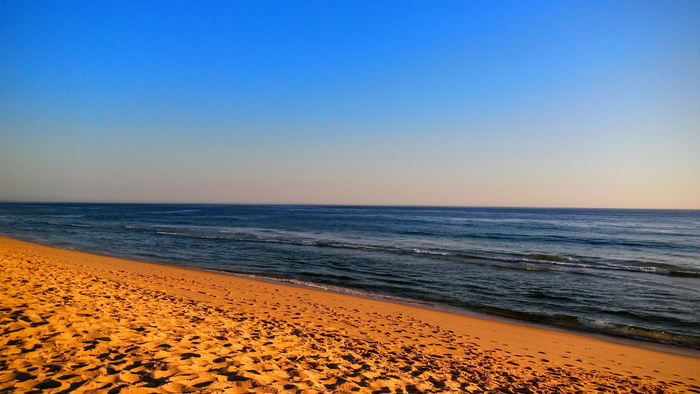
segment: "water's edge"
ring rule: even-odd
[[[63,250],[79,252],[104,257],[116,258],[168,267],[182,268],[195,271],[214,273],[284,286],[297,287],[357,297],[376,301],[392,303],[422,309],[436,311],[463,316],[525,327],[529,327],[583,336],[607,342],[700,359],[700,349],[673,343],[656,342],[643,337],[637,338],[626,337],[619,335],[606,335],[598,332],[566,326],[558,326],[474,311],[449,306],[440,304],[350,288],[297,280],[288,278],[279,278],[258,274],[235,272],[231,270],[209,269],[183,265],[146,261],[120,256],[105,254],[74,248],[68,248],[2,234],[2,237]]]

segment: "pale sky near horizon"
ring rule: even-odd
[[[28,2],[0,0],[0,201],[77,201],[576,207],[700,209],[700,1],[548,1],[536,2],[444,1],[174,2]]]

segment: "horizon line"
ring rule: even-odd
[[[399,204],[359,204],[337,203],[266,203],[244,202],[176,202],[154,201],[59,201],[33,200],[0,200],[0,204],[102,204],[125,205],[214,205],[265,206],[306,206],[329,207],[373,207],[426,208],[489,208],[512,209],[578,209],[582,210],[586,209],[595,210],[656,210],[679,211],[698,211],[700,208],[650,208],[628,207],[584,207],[562,206],[524,206],[478,205],[441,205]]]

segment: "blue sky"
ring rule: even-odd
[[[700,208],[700,3],[692,1],[452,2],[181,2],[169,4],[127,2],[0,2],[0,201],[76,201],[360,204],[678,208]]]

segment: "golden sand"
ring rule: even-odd
[[[53,248],[0,237],[1,281],[0,292],[0,392],[94,393],[245,392],[276,393],[368,392],[381,393],[484,392],[523,393],[629,392],[633,393],[700,392],[700,358],[640,348],[573,334],[469,317],[362,298],[240,278],[216,273],[112,258]]]

